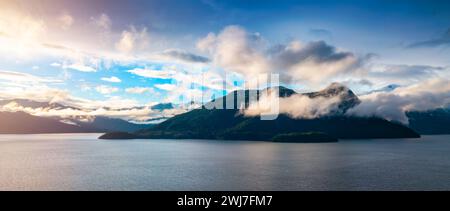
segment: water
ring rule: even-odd
[[[131,140],[111,141],[95,139],[101,134],[58,134],[54,135],[0,135],[0,190],[225,190],[405,190],[450,190],[450,136],[426,136],[421,139],[373,140],[356,140],[325,144],[301,144],[254,142],[233,142],[186,140]]]

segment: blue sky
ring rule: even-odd
[[[325,87],[332,82],[342,82],[361,94],[391,84],[408,86],[433,77],[446,77],[450,63],[450,3],[443,1],[348,1],[238,0],[130,0],[126,1],[104,0],[43,0],[38,3],[21,0],[0,0],[0,41],[2,57],[0,61],[0,78],[2,98],[25,98],[54,99],[54,93],[63,93],[62,101],[91,102],[127,106],[147,105],[162,102],[178,102],[181,96],[189,98],[199,97],[199,90],[209,90],[209,95],[222,93],[220,76],[229,75],[240,85],[254,73],[278,73],[282,75],[282,84],[301,90],[313,90]],[[180,88],[182,82],[195,84]],[[200,84],[201,77],[206,80],[209,84]]]

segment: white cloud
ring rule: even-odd
[[[100,85],[95,88],[97,92],[98,92],[102,94],[111,94],[119,91],[119,88],[115,87],[108,86],[104,85]]]
[[[150,42],[150,38],[147,31],[147,28],[143,28],[139,31],[133,26],[131,26],[129,30],[125,30],[122,32],[120,40],[116,43],[116,49],[124,53],[131,53],[135,51],[139,51],[144,50],[149,46]]]
[[[246,75],[255,75],[261,73],[267,73],[270,68],[268,62],[263,53],[263,44],[259,34],[250,34],[242,28],[238,26],[228,26],[217,35],[211,33],[206,37],[202,39],[197,43],[197,47],[204,52],[211,54],[213,63],[227,70],[232,71]]]
[[[134,94],[138,94],[151,93],[155,93],[155,90],[153,88],[143,87],[131,87],[133,88],[128,88],[125,90],[127,93]]]
[[[55,67],[61,67],[62,65],[62,64],[55,62],[54,62],[50,64],[50,66]]]
[[[248,108],[241,111],[244,115],[249,116],[274,115],[281,114],[285,114],[293,118],[300,119],[312,119],[320,117],[327,115],[333,111],[337,110],[340,102],[341,102],[341,97],[340,95],[332,97],[319,97],[311,98],[305,95],[295,94],[289,97],[278,97],[278,94],[271,92],[266,92],[262,94],[259,100],[252,103],[250,105]]]
[[[13,102],[0,107],[0,111],[16,112],[19,111],[25,112],[35,116],[67,118],[76,120],[81,121],[90,121],[92,117],[99,116],[104,116],[112,118],[118,118],[130,121],[144,123],[151,121],[154,121],[154,119],[164,119],[172,117],[178,114],[186,112],[186,110],[182,109],[168,109],[161,111],[157,111],[151,110],[148,106],[136,107],[116,108],[112,108],[108,106],[95,108],[94,109],[72,108],[56,109],[41,107],[43,108],[37,108],[25,107]],[[108,103],[119,103],[125,99],[115,98],[113,99],[107,99]]]
[[[112,22],[110,18],[107,14],[103,13],[97,17],[91,17],[92,22],[97,26],[105,30],[109,30],[111,28],[112,24]]]
[[[81,63],[75,63],[73,64],[67,65],[63,65],[63,68],[66,69],[70,69],[83,72],[94,72],[98,71],[94,68]]]
[[[272,73],[276,73],[280,74],[280,78],[288,82],[299,82],[297,81],[319,84],[337,77],[355,74],[365,69],[359,68],[365,61],[365,57],[361,58],[349,52],[342,51],[322,41],[316,42],[312,42],[304,44],[298,41],[293,41],[285,45],[281,44],[268,48],[263,38],[257,33],[250,33],[238,26],[227,26],[218,34],[211,33],[197,43],[198,49],[211,55],[213,65],[217,66],[226,70],[244,75],[248,78],[252,78],[260,74]]]
[[[33,70],[37,70],[41,68],[40,67],[36,65],[32,67]]]
[[[6,86],[0,86],[0,96],[4,99],[25,99],[32,100],[40,102],[57,102],[62,101],[67,99],[70,95],[67,90],[62,90],[53,88],[49,88],[48,86],[42,84],[30,83],[26,84],[22,82],[18,82],[17,84],[11,83]]]
[[[171,91],[177,88],[177,86],[173,84],[155,84],[154,86],[159,89],[167,91]]]
[[[404,65],[382,64],[374,64],[370,66],[370,70],[367,75],[370,80],[382,85],[392,84],[409,85],[422,82],[422,81],[437,77],[441,74],[449,71],[450,69],[445,67],[434,66],[420,65]],[[445,75],[441,77],[446,77]]]
[[[366,116],[377,116],[385,118],[385,119],[398,121],[406,124],[408,121],[405,112],[410,111],[424,111],[439,108],[444,108],[450,106],[450,82],[448,79],[438,78],[427,80],[421,83],[399,88],[389,92],[378,92],[365,95],[360,97],[362,103],[356,107],[348,111],[349,115]]]
[[[17,72],[14,71],[0,70],[0,80],[4,80],[16,82],[22,82],[41,83],[56,83],[61,82],[60,80],[48,78],[40,77],[33,75],[25,73]]]
[[[9,9],[5,8],[0,13],[0,28],[2,32],[3,36],[0,36],[0,53],[5,56],[6,55],[10,56],[14,55],[20,58],[29,58],[36,49],[36,45],[46,38],[47,26],[45,22],[40,18],[33,17],[27,14],[20,13],[19,11],[13,9]]]
[[[113,77],[105,77],[101,78],[101,80],[113,83],[118,83],[122,82],[121,79],[117,78],[119,77],[111,76]]]
[[[75,20],[74,19],[71,15],[67,13],[63,13],[58,19],[60,21],[61,27],[64,30],[68,30],[73,24]]]
[[[143,77],[149,78],[164,79],[171,79],[176,73],[175,71],[171,70],[157,70],[145,69],[138,68],[131,70],[127,71],[127,72]]]

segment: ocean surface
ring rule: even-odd
[[[53,135],[0,135],[0,190],[181,190],[255,190],[267,191],[280,190],[450,190],[450,136],[425,136],[420,139],[370,140],[349,140],[336,143],[305,144],[258,142],[237,142],[190,140],[97,140],[98,134],[57,134]]]

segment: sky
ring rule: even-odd
[[[23,98],[35,100],[60,102],[88,108],[108,107],[125,108],[171,102],[205,101],[238,88],[260,74],[279,74],[282,85],[301,91],[320,90],[333,82],[343,83],[360,95],[370,93],[392,84],[403,87],[422,86],[424,82],[445,80],[449,78],[450,56],[450,3],[446,1],[373,1],[369,0],[361,1],[226,0],[77,0],[0,0],[0,98],[7,99]],[[379,96],[372,96],[371,102],[380,102]]]

